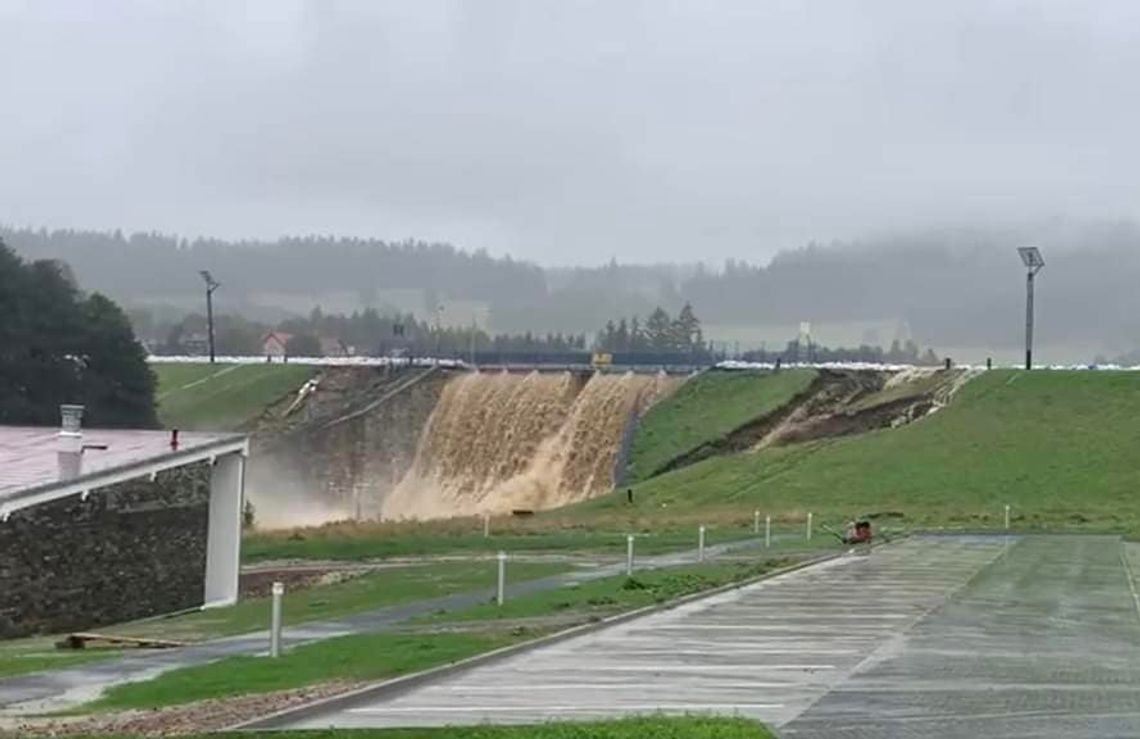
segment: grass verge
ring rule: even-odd
[[[419,634],[376,633],[345,636],[296,647],[275,660],[262,657],[244,656],[228,657],[217,662],[174,670],[145,681],[114,686],[87,708],[95,710],[144,709],[182,704],[214,698],[269,692],[336,680],[355,682],[376,681],[449,663],[535,637],[540,632],[524,629],[493,629],[482,632]]]
[[[56,637],[34,637],[0,642],[0,678],[49,670],[64,669],[98,661],[107,657],[119,654],[119,650],[104,650],[96,649],[79,651],[55,649],[54,643],[60,638]]]
[[[624,575],[590,581],[551,591],[529,594],[506,601],[502,607],[489,603],[458,611],[437,613],[416,618],[413,623],[429,623],[516,619],[559,614],[578,616],[583,623],[619,613],[669,601],[680,597],[757,577],[791,563],[790,558],[772,558],[759,561],[714,562],[668,569],[637,571],[631,578]]]
[[[378,570],[337,583],[309,588],[286,594],[284,602],[284,617],[288,625],[335,618],[410,602],[494,587],[497,579],[497,562],[488,560],[465,562],[440,562]],[[246,633],[267,628],[271,598],[248,598],[232,607],[200,611],[157,621],[153,620],[106,629],[110,633],[142,636],[163,634],[168,638],[192,640]],[[532,580],[564,572],[570,568],[560,563],[519,563],[511,563],[511,581]]]
[[[285,622],[292,625],[344,616],[380,608],[457,593],[494,588],[497,577],[497,563],[492,561],[434,563],[380,570],[341,582],[287,593],[284,605]],[[249,598],[232,607],[199,611],[164,619],[154,619],[93,630],[102,633],[192,641],[257,631],[268,627],[270,598]],[[10,676],[48,669],[57,669],[123,655],[126,650],[108,647],[90,647],[84,651],[56,650],[53,643],[60,637],[34,637],[0,642],[0,676]],[[541,578],[568,570],[565,564],[517,562],[510,565],[511,582]]]
[[[342,522],[318,527],[285,531],[257,532],[247,535],[243,542],[243,557],[247,562],[294,559],[350,561],[399,557],[505,551],[512,552],[607,554],[624,557],[627,532],[639,534],[638,551],[644,554],[659,554],[696,548],[696,526],[641,527],[636,517],[626,520],[614,518],[567,526],[556,517],[540,516],[527,523],[501,518],[494,521],[492,537],[483,537],[483,521],[474,519],[414,522]],[[752,530],[738,526],[726,526],[714,533],[718,543],[752,536]],[[621,506],[626,506],[623,492]]]
[[[478,726],[404,729],[290,731],[226,733],[193,736],[188,734],[184,739],[645,739],[649,737],[656,739],[772,739],[774,735],[757,722],[740,718],[692,716],[673,717],[659,716],[644,716],[611,721],[554,723],[514,726],[482,725]],[[93,737],[89,739],[129,739],[120,735]]]

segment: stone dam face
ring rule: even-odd
[[[290,413],[304,419],[284,432],[260,434],[246,487],[257,510],[258,526],[280,527],[357,517],[413,520],[560,507],[610,490],[629,426],[653,403],[680,385],[681,379],[664,375],[416,371],[376,382],[374,369],[341,370],[339,391],[335,379],[327,376],[320,381],[333,387],[319,390]],[[354,400],[339,403],[329,397],[338,391]],[[344,372],[357,372],[357,378],[345,383]]]

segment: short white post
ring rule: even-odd
[[[497,596],[497,604],[502,607],[505,597],[505,576],[507,555],[505,551],[498,552],[498,573]]]
[[[705,555],[705,542],[706,526],[700,525],[698,533],[698,561],[704,561]]]
[[[1004,508],[1004,527],[1006,530],[1010,530],[1011,516],[1011,506],[1007,503]]]
[[[766,514],[765,519],[765,547],[770,547],[771,543],[771,516]]]
[[[632,534],[627,536],[627,561],[626,572],[627,576],[632,576],[634,567],[634,537]]]
[[[483,534],[484,538],[489,538],[490,534],[490,514],[484,514],[484,519]]]
[[[812,537],[812,530],[813,514],[810,512],[807,513],[806,532],[806,540],[810,541]]]
[[[281,637],[282,627],[282,600],[284,592],[284,584],[281,582],[273,582],[271,591],[272,595],[270,641],[270,657],[276,658],[280,656]]]
[[[754,534],[759,534],[759,524],[760,514],[759,510],[754,510]]]

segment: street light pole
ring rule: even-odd
[[[1026,327],[1025,334],[1026,338],[1025,355],[1025,367],[1027,371],[1032,368],[1032,351],[1033,331],[1034,309],[1034,271],[1027,271],[1026,296]]]
[[[206,285],[207,322],[208,336],[209,358],[210,363],[215,363],[215,337],[212,304],[212,293],[221,285],[211,277],[210,271],[202,270],[200,273]]]
[[[1019,247],[1018,252],[1027,269],[1026,298],[1025,362],[1025,370],[1032,370],[1032,352],[1034,321],[1034,290],[1035,276],[1043,267],[1045,263],[1037,247]]]

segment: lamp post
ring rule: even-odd
[[[1025,370],[1032,369],[1032,351],[1034,320],[1034,277],[1043,267],[1045,263],[1038,247],[1019,247],[1018,252],[1027,269],[1026,300]]]
[[[210,364],[215,362],[215,340],[213,315],[212,306],[212,293],[221,285],[212,276],[209,271],[201,270],[200,273],[206,285],[207,323],[208,335],[209,357]]]

